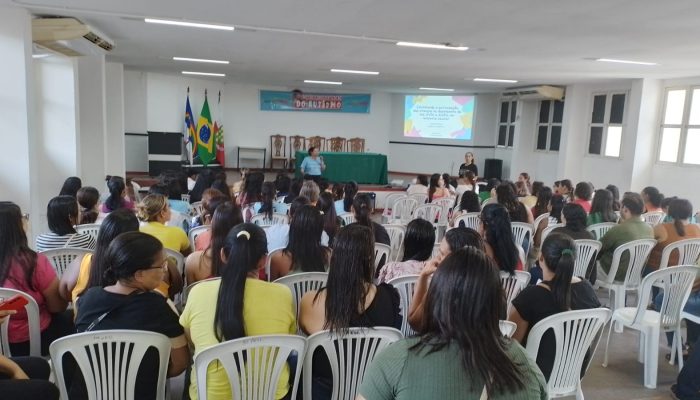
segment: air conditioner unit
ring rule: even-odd
[[[506,98],[511,98],[521,100],[563,100],[565,90],[561,87],[550,86],[546,85],[540,85],[538,86],[520,87],[510,88],[502,93],[502,96]]]
[[[114,43],[106,35],[74,18],[58,17],[42,17],[33,19],[32,24],[33,43],[57,53],[72,57],[88,55],[100,55],[110,51],[114,48]]]

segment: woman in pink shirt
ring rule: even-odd
[[[388,282],[393,279],[404,275],[419,274],[423,269],[427,260],[431,258],[432,253],[435,240],[435,229],[431,223],[423,219],[413,219],[407,226],[404,241],[404,253],[402,262],[391,262],[381,268],[378,278],[379,283]]]
[[[591,210],[591,203],[593,191],[592,187],[589,183],[585,182],[579,182],[576,186],[574,190],[575,199],[572,203],[580,205],[584,210],[588,214]]]

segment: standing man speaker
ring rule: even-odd
[[[323,157],[319,155],[320,152],[318,148],[311,146],[308,152],[308,156],[303,159],[301,166],[301,172],[303,175],[305,180],[314,180],[317,184],[322,174],[326,167],[324,162]]]

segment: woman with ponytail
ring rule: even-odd
[[[385,228],[371,219],[371,200],[368,194],[362,193],[355,196],[352,206],[352,210],[355,216],[357,224],[368,227],[372,232],[375,242],[383,244],[390,245],[390,238]]]
[[[125,208],[133,210],[135,206],[133,202],[126,197],[126,187],[124,179],[118,176],[107,176],[106,178],[109,195],[101,207],[100,211],[103,213],[109,213],[121,208]]]
[[[659,267],[661,259],[661,255],[666,246],[681,240],[700,238],[700,225],[689,223],[693,213],[692,203],[685,199],[676,199],[671,201],[668,207],[668,214],[672,221],[670,222],[659,224],[654,227],[654,238],[658,241],[651,253],[647,265],[649,272],[657,270]],[[678,252],[674,251],[670,256],[668,266],[678,265]]]
[[[519,256],[519,252],[514,241],[509,214],[505,207],[499,204],[488,204],[482,209],[481,216],[481,233],[485,242],[485,251],[495,262],[499,266],[500,270],[513,274],[515,270],[522,270],[523,266]]]
[[[180,318],[180,323],[186,330],[189,341],[194,347],[195,353],[222,342],[249,336],[272,334],[293,334],[297,331],[291,292],[284,285],[258,280],[259,270],[264,268],[267,257],[267,242],[264,230],[253,223],[244,223],[236,226],[229,232],[219,256],[224,264],[221,273],[221,278],[201,282],[191,289],[185,309]],[[232,399],[227,373],[220,364],[212,363],[207,369],[207,394],[209,399]],[[289,368],[285,366],[278,382],[275,399],[285,398],[289,390]],[[196,372],[192,371],[189,391],[190,399],[197,400],[197,387]]]
[[[601,305],[592,286],[587,280],[573,276],[573,272],[576,255],[576,248],[573,239],[565,234],[551,233],[543,242],[539,259],[539,263],[543,273],[543,281],[537,285],[526,287],[512,302],[512,307],[508,319],[517,325],[513,338],[525,345],[531,328],[545,318],[558,313],[573,310],[597,308]],[[549,331],[544,335],[536,361],[546,379],[550,378],[556,351],[553,333]]]
[[[351,212],[352,207],[354,199],[358,191],[358,186],[356,182],[352,181],[345,184],[344,188],[344,192],[343,207],[344,212]]]

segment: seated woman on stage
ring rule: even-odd
[[[427,203],[431,203],[432,201],[440,198],[449,197],[451,192],[445,187],[446,183],[441,175],[436,173],[436,174],[431,175],[429,182],[428,195]]]
[[[431,223],[423,219],[418,218],[411,221],[407,226],[403,244],[404,250],[403,260],[400,262],[391,262],[385,265],[380,271],[378,278],[378,282],[388,282],[393,279],[406,275],[419,274],[423,269],[426,263],[431,257],[435,240],[435,229]]]
[[[312,146],[309,148],[308,155],[302,162],[300,169],[303,175],[305,180],[318,180],[321,176],[322,172],[326,169],[326,166],[318,148]]]
[[[50,232],[38,235],[36,239],[36,250],[40,252],[51,249],[64,248],[80,248],[94,250],[95,246],[94,238],[87,234],[77,233],[74,227],[79,222],[79,213],[78,204],[76,198],[68,195],[54,197],[49,201],[47,209],[47,216]]]

